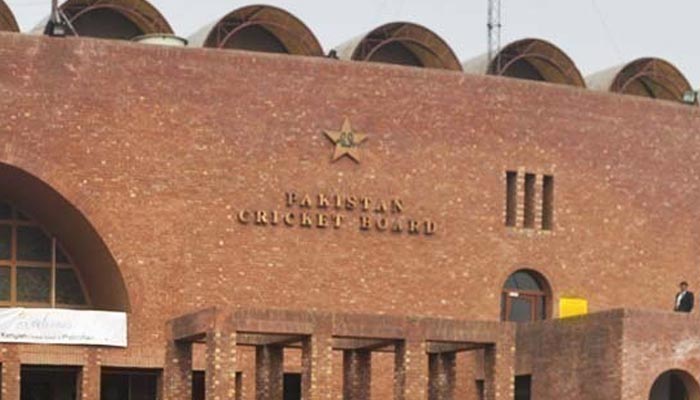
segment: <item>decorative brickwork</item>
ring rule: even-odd
[[[489,368],[486,375],[488,400],[505,400],[513,397],[514,350],[514,333],[510,324],[412,318],[369,316],[315,312],[265,311],[243,310],[228,312],[211,309],[178,318],[167,325],[169,353],[179,347],[205,337],[208,354],[220,355],[236,353],[236,346],[255,346],[256,373],[255,390],[257,400],[282,399],[282,379],[284,346],[301,347],[302,369],[302,395],[305,400],[332,400],[333,375],[340,374],[343,378],[343,400],[371,399],[371,351],[394,351],[396,361],[394,371],[394,398],[404,400],[452,400],[455,394],[457,352],[486,348]],[[228,382],[235,382],[235,363],[229,361],[236,357],[221,357],[208,358],[205,374],[207,381],[207,397],[213,399],[235,397],[235,388],[223,389]],[[191,358],[191,353],[183,352],[181,357],[170,361],[166,365],[165,376],[172,382],[174,377],[186,376],[183,370]],[[344,357],[342,371],[333,371],[332,354],[334,350],[342,350]],[[179,386],[180,393],[187,393],[190,389]],[[187,385],[186,379],[176,380],[179,385]],[[216,335],[216,331],[228,331],[229,335]]]

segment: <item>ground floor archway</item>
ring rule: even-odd
[[[700,387],[696,379],[690,374],[681,370],[669,370],[660,375],[653,384],[649,396],[649,400],[700,400]]]

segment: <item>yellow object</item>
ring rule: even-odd
[[[561,298],[559,302],[559,317],[564,318],[588,314],[588,302],[586,299],[578,298]]]

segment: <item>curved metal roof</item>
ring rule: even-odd
[[[11,10],[3,0],[0,0],[0,31],[4,31],[19,32],[19,28],[16,20]]]
[[[646,57],[590,75],[586,79],[590,88],[597,90],[682,102],[685,92],[693,90],[690,83],[680,71],[671,63],[662,59]]]
[[[315,56],[323,56],[323,51],[321,45],[310,29],[299,19],[285,10],[275,7],[263,5],[253,5],[236,9],[219,20],[203,28],[189,38],[191,46],[201,47],[237,49],[256,51],[284,53],[296,55]]]
[[[463,65],[465,72],[503,76],[507,76],[522,79],[541,81],[578,87],[587,87],[584,79],[578,68],[569,56],[555,45],[547,41],[533,38],[527,38],[510,43],[506,46],[489,62],[487,55],[483,55],[477,58],[467,61]]]
[[[172,34],[173,30],[168,22],[160,12],[146,0],[68,0],[60,6],[60,10],[64,13],[79,36],[96,37],[114,39],[125,39],[129,40],[142,35],[159,33]],[[34,29],[35,33],[42,33],[49,19],[47,19]]]
[[[336,48],[338,58],[349,60],[379,62],[439,69],[458,70],[462,69],[458,59],[453,51],[441,37],[427,28],[413,23],[403,22],[396,22],[383,25],[363,36],[350,41]]]

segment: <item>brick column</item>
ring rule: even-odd
[[[20,400],[21,378],[21,364],[14,348],[10,348],[8,351],[7,358],[2,362],[1,395],[2,400]]]
[[[163,400],[179,400],[192,398],[192,342],[177,342],[170,339],[166,345],[166,352],[162,383],[162,388]]]
[[[270,345],[256,346],[256,360],[255,364],[256,372],[256,400],[283,400],[283,396],[284,350],[282,346]]]
[[[101,357],[99,349],[89,349],[88,352],[87,363],[82,367],[80,383],[80,392],[82,400],[88,400],[99,399],[101,394],[100,392],[101,384],[101,364],[100,359]]]
[[[396,345],[395,363],[394,392],[394,396],[395,400],[425,400],[427,397],[428,377],[428,360],[425,341],[416,337],[410,337]]]
[[[429,400],[453,400],[454,398],[456,379],[456,352],[446,352],[448,353],[429,354],[429,376],[428,381],[429,387],[428,391],[429,395]]]
[[[503,327],[497,343],[486,348],[484,352],[485,394],[485,400],[511,400],[514,396],[515,351],[514,329],[512,325],[508,325]]]
[[[332,321],[331,317],[325,317],[317,321],[314,333],[303,340],[302,353],[302,399],[307,400],[331,400],[333,391],[331,389],[333,386],[332,355]]]
[[[468,399],[477,398],[479,393],[476,382],[478,374],[477,373],[477,356],[481,353],[478,351],[465,351],[457,354],[456,367],[456,373],[455,392]]]
[[[369,400],[371,396],[371,353],[369,350],[345,350],[343,353],[343,400]]]
[[[207,400],[227,400],[236,399],[236,391],[237,387],[236,382],[237,360],[237,337],[235,329],[228,326],[215,329],[207,333],[206,342],[206,360],[205,383],[205,391]]]

